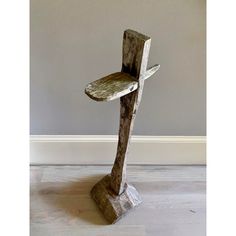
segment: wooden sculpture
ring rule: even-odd
[[[108,101],[120,98],[120,118],[119,137],[116,158],[112,169],[111,174],[107,175],[94,186],[91,191],[91,195],[107,220],[111,223],[115,223],[117,221],[130,210],[141,203],[141,199],[136,189],[131,185],[127,183],[126,176],[126,161],[129,143],[137,110],[142,96],[144,81],[156,72],[160,66],[156,65],[147,70],[147,65],[151,41],[151,38],[132,30],[125,30],[123,37],[123,49],[122,68],[121,72],[117,72],[95,81],[87,85],[84,92],[91,98],[97,101]]]

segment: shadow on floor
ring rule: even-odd
[[[75,220],[79,218],[84,221],[90,224],[97,225],[106,225],[108,224],[99,210],[95,203],[92,199],[90,195],[90,191],[94,184],[101,179],[105,175],[93,175],[95,176],[90,176],[86,178],[80,179],[75,182],[60,182],[46,183],[47,187],[42,188],[37,192],[42,199],[44,201],[51,206],[54,213],[55,219],[57,214],[61,217],[67,220]]]

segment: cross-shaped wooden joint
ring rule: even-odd
[[[151,41],[151,38],[132,30],[125,30],[123,37],[123,49],[122,68],[121,72],[114,73],[88,84],[84,92],[91,98],[97,101],[108,101],[120,98],[120,119],[119,136],[116,157],[111,173],[98,182],[91,191],[91,195],[106,218],[111,224],[118,220],[130,210],[141,203],[141,199],[136,189],[126,181],[126,160],[128,149],[130,139],[134,121],[139,104],[141,100],[144,83],[144,81],[155,73],[159,69],[160,65],[155,65],[147,70],[147,65]]]

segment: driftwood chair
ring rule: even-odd
[[[107,220],[111,223],[115,223],[117,221],[130,210],[141,203],[141,199],[136,189],[126,181],[126,160],[130,138],[137,110],[141,100],[144,83],[144,81],[156,72],[160,66],[156,65],[147,70],[147,66],[150,47],[151,42],[151,38],[132,30],[125,30],[123,37],[123,50],[122,67],[121,72],[117,72],[107,76],[88,84],[85,89],[85,93],[91,98],[97,101],[109,101],[120,98],[120,118],[119,137],[116,158],[111,173],[99,181],[91,190],[91,195]]]

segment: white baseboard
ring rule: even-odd
[[[112,164],[115,158],[117,143],[117,136],[105,135],[98,136],[84,135],[31,135],[30,140],[30,164],[63,164],[67,165],[78,164]],[[205,136],[132,136],[127,164],[154,164],[169,165],[167,164],[190,165],[195,164],[199,165],[206,164],[206,140]]]

